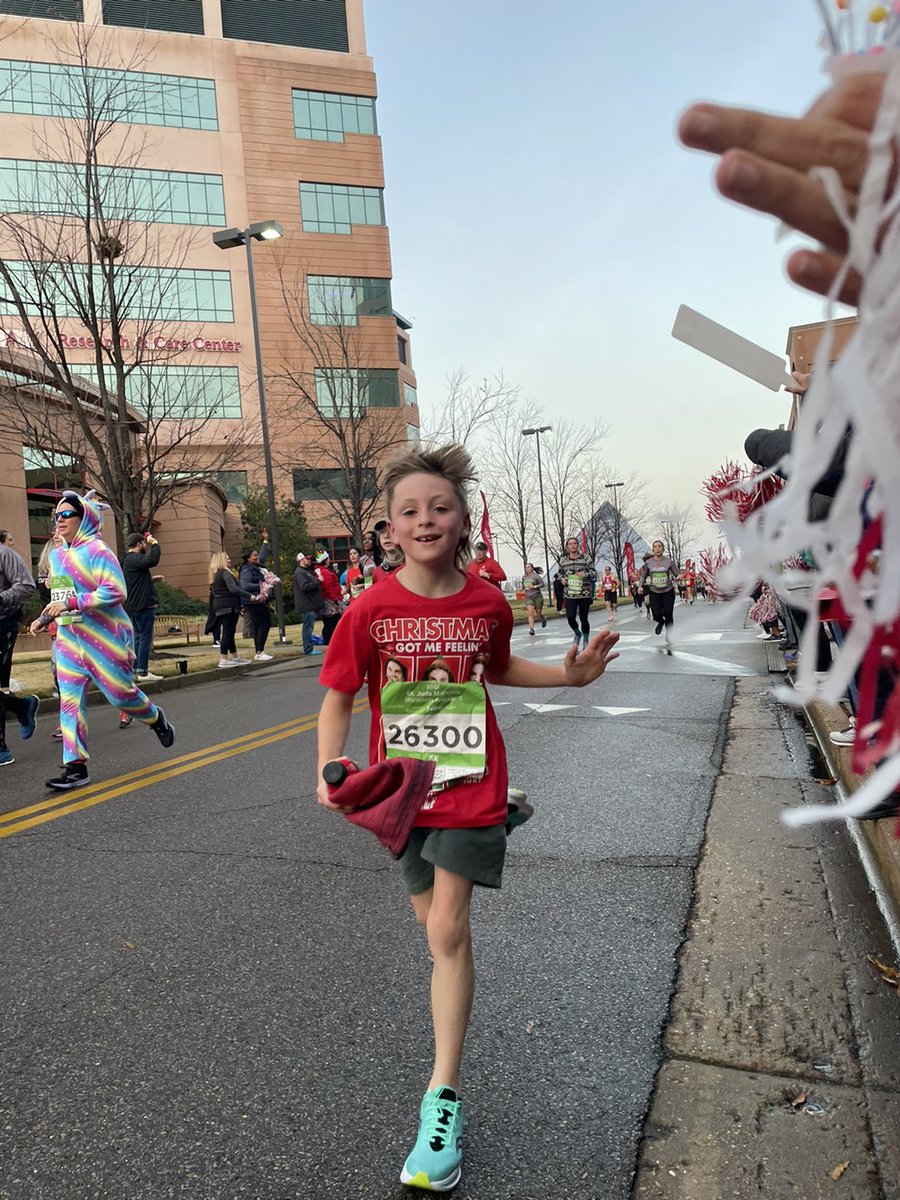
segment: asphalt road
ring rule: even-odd
[[[0,951],[0,1197],[4,1200],[162,1200],[168,1196],[215,1200],[343,1200],[409,1196],[398,1180],[430,1066],[429,960],[393,862],[370,836],[314,804],[314,717],[322,694],[314,672],[286,665],[173,693],[165,701],[179,739],[168,756],[143,726],[119,733],[116,714],[105,706],[91,709],[92,787],[48,802],[42,783],[58,761],[49,713],[0,778],[0,859],[4,927]],[[467,1144],[460,1200],[542,1200],[563,1195],[626,1200],[649,1100],[712,789],[718,770],[735,675],[765,673],[763,645],[719,606],[677,607],[675,653],[665,656],[647,621],[622,610],[622,656],[602,679],[582,691],[492,689],[515,783],[534,799],[537,815],[511,838],[502,892],[478,892],[474,911],[478,989],[466,1057]],[[559,658],[569,641],[562,621],[531,638],[517,627],[513,650],[537,658]],[[368,715],[355,717],[349,753],[363,756]]]

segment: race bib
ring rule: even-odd
[[[69,599],[76,596],[76,592],[73,580],[67,576],[51,576],[48,581],[51,602],[67,604]],[[75,611],[63,614],[56,619],[58,625],[66,625],[81,622],[83,616]]]
[[[577,573],[568,574],[567,581],[567,593],[570,598],[580,598],[582,594],[583,580]]]
[[[433,786],[459,781],[474,782],[484,777],[486,766],[486,692],[476,683],[450,684],[427,680],[415,683],[392,682],[385,685],[381,695],[382,725],[387,758],[407,757],[436,762]]]
[[[669,580],[667,571],[651,571],[650,578],[651,583],[654,587],[663,588],[667,586]]]

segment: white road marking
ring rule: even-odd
[[[640,712],[647,712],[651,709],[640,707],[623,707],[601,706],[593,705],[594,708],[611,716],[615,716]]]
[[[576,705],[568,704],[554,704],[526,703],[524,706],[538,713],[544,713],[557,711],[577,707]]]

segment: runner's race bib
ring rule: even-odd
[[[668,585],[669,579],[667,571],[652,571],[650,574],[650,582],[655,587],[664,588]]]
[[[387,683],[381,693],[382,725],[387,759],[406,757],[436,762],[433,786],[450,783],[478,781],[484,777],[486,766],[486,692],[476,683],[450,684],[427,680],[414,683]]]
[[[581,598],[583,586],[583,578],[576,573],[570,573],[567,578],[567,594],[569,598]]]
[[[67,604],[70,598],[76,596],[76,591],[73,580],[67,576],[51,576],[48,581],[51,602]],[[67,625],[82,622],[82,613],[75,612],[63,613],[56,620],[58,625]]]

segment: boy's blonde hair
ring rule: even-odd
[[[433,449],[417,446],[402,453],[388,463],[383,483],[385,492],[387,513],[389,517],[397,487],[403,479],[411,475],[421,473],[435,475],[451,485],[459,501],[464,517],[470,517],[468,486],[477,483],[477,477],[470,455],[461,445],[449,444]],[[459,541],[456,557],[456,565],[462,567],[470,560],[470,529],[468,524]]]

